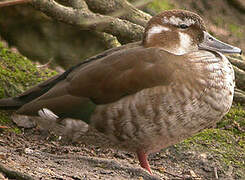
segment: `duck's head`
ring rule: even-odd
[[[182,55],[189,52],[196,51],[200,50],[200,49],[216,51],[223,53],[241,53],[241,49],[227,44],[222,42],[218,40],[212,36],[207,32],[203,21],[201,17],[194,13],[188,11],[182,10],[169,10],[171,11],[166,11],[153,17],[148,23],[145,30],[143,42],[144,47],[160,47],[171,53],[178,55]]]

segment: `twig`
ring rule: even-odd
[[[3,7],[12,6],[16,5],[23,4],[31,2],[31,0],[8,0],[10,1],[6,1],[0,2],[0,8]]]
[[[182,179],[183,179],[183,176],[182,176],[175,174],[165,171],[164,172],[164,173],[172,176],[175,177]]]
[[[214,167],[214,173],[215,179],[219,179],[217,169],[217,167]]]
[[[233,171],[234,168],[230,165],[228,168],[228,169],[226,173],[227,178],[228,178],[232,179],[232,175]]]
[[[35,66],[38,68],[45,68],[49,66],[47,65],[51,65],[50,64],[53,60],[53,59],[52,57],[47,63],[40,65]]]

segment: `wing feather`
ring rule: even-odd
[[[78,67],[72,71],[63,79],[58,82],[44,94],[23,106],[16,112],[22,114],[35,114],[42,108],[47,108],[49,109],[59,116],[70,117],[76,117],[74,118],[89,116],[94,110],[96,104],[104,104],[114,102],[124,97],[125,96],[133,94],[143,89],[163,85],[168,86],[174,77],[173,74],[180,66],[179,57],[158,48],[151,48],[136,47],[120,51],[90,62],[83,66]]]

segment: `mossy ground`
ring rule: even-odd
[[[0,88],[0,98],[8,96],[14,96],[22,92],[28,88],[42,81],[55,74],[55,72],[51,71],[46,68],[39,69],[29,60],[25,57],[19,54],[11,52],[9,49],[3,47],[3,46],[0,42]]]
[[[227,23],[223,17],[221,16],[217,16],[214,20],[214,24],[218,27],[220,27],[229,31],[232,35],[237,37],[239,39],[244,39],[245,37],[244,33],[243,33],[245,25],[244,27],[244,25],[242,26],[235,23]]]
[[[245,178],[245,108],[240,105],[233,105],[229,113],[218,123],[216,128],[211,129],[207,129],[203,131],[192,137],[185,140],[181,143],[175,146],[179,151],[188,150],[197,151],[195,152],[212,154],[212,156],[215,156],[215,160],[224,168],[221,169],[228,169],[231,165],[234,169],[233,171],[234,177],[241,178]]]
[[[163,11],[164,10],[170,10],[174,8],[174,6],[170,1],[166,0],[155,0],[150,3],[149,4],[147,7],[154,10],[154,11],[158,13]]]
[[[7,47],[6,49],[0,41],[0,98],[7,97],[11,97],[16,96],[16,95],[21,93],[32,86],[33,86],[43,81],[49,77],[54,75],[56,73],[46,68],[40,68],[42,69],[37,68],[35,64],[34,64],[29,60],[25,57],[19,54],[11,52]],[[9,117],[9,112],[1,111],[0,112],[0,125],[12,126],[12,130],[16,132],[20,131],[14,127],[12,125],[11,121]]]

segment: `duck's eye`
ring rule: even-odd
[[[183,29],[187,29],[189,26],[185,24],[181,24],[180,23],[179,28]]]

